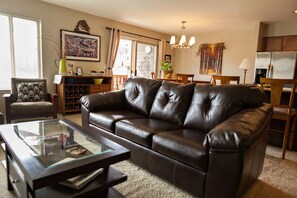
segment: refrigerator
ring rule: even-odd
[[[297,56],[297,52],[295,51],[283,51],[281,52],[258,52],[256,56],[255,64],[255,68],[254,83],[259,84],[259,81],[260,77],[265,77],[283,79],[294,79],[295,75],[296,62]]]

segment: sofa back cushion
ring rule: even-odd
[[[150,111],[157,92],[159,88],[161,85],[162,81],[160,81],[144,78],[138,78],[134,77],[136,78],[130,78],[126,81],[125,88],[125,93],[126,105],[125,105],[127,109],[133,111],[148,115]]]
[[[193,98],[185,119],[184,126],[186,128],[190,128],[197,129],[201,131],[207,132],[236,113],[246,108],[258,106],[262,104],[264,98],[263,93],[258,87],[251,85],[223,85],[219,86],[205,85],[197,85],[194,90]]]
[[[195,84],[185,84],[187,85],[174,83],[172,82],[164,81],[162,85],[159,89],[155,99],[149,117],[166,121],[180,125],[184,124],[183,123],[191,101]]]

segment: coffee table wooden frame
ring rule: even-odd
[[[99,135],[93,136],[92,137],[83,132],[84,128],[66,119],[60,119],[79,131],[88,138],[94,138],[114,150],[112,151],[98,155],[96,155],[76,161],[49,168],[45,168],[35,157],[31,155],[29,147],[21,140],[17,136],[13,129],[13,124],[9,124],[0,126],[0,132],[6,146],[7,178],[8,190],[15,190],[17,196],[26,197],[43,197],[47,196],[54,197],[87,197],[100,195],[100,197],[108,197],[111,193],[113,197],[116,193],[110,189],[113,186],[127,180],[127,176],[110,165],[130,158],[130,151],[114,142]],[[100,168],[104,168],[104,173],[96,178],[81,190],[76,190],[57,184],[59,182],[69,178],[95,170]]]

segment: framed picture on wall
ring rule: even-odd
[[[64,57],[68,60],[73,60],[92,61],[96,61],[100,62],[101,41],[101,37],[96,35],[86,34],[74,32],[73,31],[61,30],[60,38],[61,40],[61,51]]]
[[[170,64],[171,62],[171,55],[165,54],[165,56],[164,60],[169,62]]]

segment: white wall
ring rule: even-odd
[[[263,36],[266,37],[276,36],[293,35],[297,35],[297,21],[290,21],[286,22],[282,22],[272,23],[262,24],[264,25],[264,29]]]
[[[174,71],[184,73],[191,73],[195,74],[195,80],[210,81],[210,75],[200,75],[199,72],[200,60],[200,56],[196,55],[200,44],[207,43],[219,43],[224,42],[226,47],[223,53],[222,71],[222,75],[237,75],[241,77],[241,82],[243,82],[243,70],[238,69],[241,62],[245,57],[249,58],[253,67],[254,60],[256,52],[257,43],[258,41],[259,23],[256,23],[248,29],[235,29],[216,32],[207,32],[201,33],[194,35],[196,38],[196,44],[190,49],[181,50],[175,49],[175,66]],[[253,68],[247,71],[246,83],[252,83],[253,79]]]

